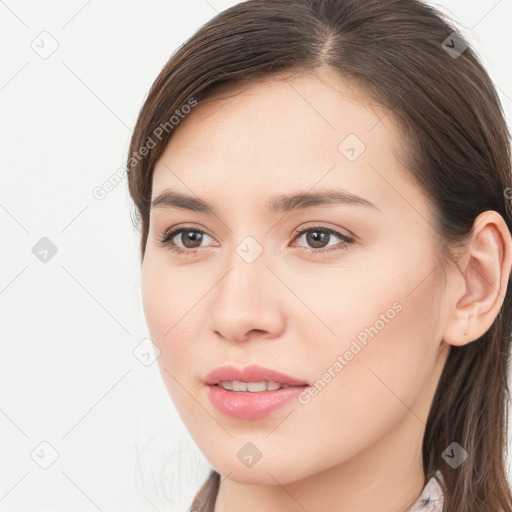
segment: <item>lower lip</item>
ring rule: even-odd
[[[304,390],[308,386],[294,386],[271,391],[255,392],[235,392],[226,390],[217,385],[209,385],[209,397],[214,406],[222,413],[233,418],[245,420],[251,420],[264,417],[289,402],[297,398]]]

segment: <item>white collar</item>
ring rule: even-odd
[[[421,494],[410,509],[409,512],[443,512],[444,502],[444,498],[442,490],[436,477],[442,482],[445,483],[441,473],[438,469],[435,475],[437,475],[432,477],[424,488]]]

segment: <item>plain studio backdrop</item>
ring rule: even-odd
[[[34,1],[0,0],[0,116],[1,122],[0,257],[0,510],[21,512],[66,511],[185,511],[210,468],[180,421],[152,357],[141,301],[138,235],[131,222],[131,208],[124,171],[130,136],[139,110],[151,84],[172,53],[202,25],[219,12],[239,2],[231,0],[123,1],[88,0]],[[512,117],[512,84],[511,49],[512,0],[453,0],[431,3],[450,16],[480,56],[498,90],[510,124]]]

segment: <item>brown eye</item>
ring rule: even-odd
[[[205,236],[210,237],[207,233],[201,230],[189,228],[179,228],[165,233],[159,240],[160,244],[178,253],[182,253],[186,252],[195,253],[198,248],[200,248]]]
[[[325,231],[315,229],[310,231],[306,232],[306,239],[307,243],[311,245],[314,248],[319,249],[324,247],[324,243],[328,242],[333,236]]]
[[[181,230],[181,235],[179,240],[182,242],[184,247],[191,249],[200,246],[203,237],[203,233],[197,231],[191,230]]]
[[[354,242],[353,238],[344,235],[333,229],[320,226],[313,227],[297,232],[295,239],[299,239],[305,235],[305,241],[308,246],[298,245],[310,253],[315,254],[320,254],[340,249],[346,249],[350,244]],[[329,243],[333,238],[337,238],[342,241],[334,244],[334,248],[323,249],[329,247]]]

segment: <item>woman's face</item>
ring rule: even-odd
[[[387,109],[363,103],[362,97],[333,71],[320,67],[314,74],[265,81],[241,88],[235,95],[197,106],[179,125],[154,169],[152,200],[169,190],[212,205],[214,213],[164,201],[151,209],[149,234],[142,270],[143,307],[151,337],[161,352],[158,363],[169,393],[184,424],[214,469],[240,482],[288,484],[336,466],[379,464],[379,457],[398,461],[406,452],[418,456],[430,405],[449,347],[442,342],[444,282],[435,249],[432,219],[428,200],[395,159],[403,149]],[[300,396],[257,418],[231,417],[213,405],[205,378],[210,371],[227,364],[241,369],[253,364],[279,371],[309,385]],[[280,201],[280,208],[269,209],[269,202],[298,194],[318,194],[341,191],[364,198],[359,203],[332,198]],[[187,228],[164,245],[159,242],[170,229]]]

